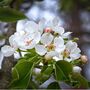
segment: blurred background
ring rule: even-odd
[[[86,65],[84,65],[83,70],[83,74],[90,82],[90,0],[12,0],[11,4],[10,2],[10,7],[14,8],[18,9],[17,8],[24,13],[25,13],[26,16],[31,20],[33,20],[37,22],[42,18],[44,17],[47,20],[51,20],[55,17],[58,16],[60,20],[61,26],[63,26],[64,27],[66,31],[70,31],[73,32],[72,35],[73,39],[74,37],[78,37],[79,39],[78,43],[81,50],[82,50],[82,54],[83,54],[87,55],[88,59],[88,61]],[[8,36],[9,37],[12,33],[16,32],[14,31],[16,30],[11,27],[16,25],[13,24],[11,23],[4,23],[0,22],[0,47],[1,47],[5,44],[7,40],[4,39],[4,36]],[[0,58],[1,59],[2,59],[1,55]],[[11,29],[13,30],[10,30]]]

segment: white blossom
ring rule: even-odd
[[[53,57],[58,55],[58,52],[62,52],[65,48],[64,42],[63,38],[59,37],[55,37],[55,39],[53,35],[49,33],[46,33],[42,35],[41,40],[41,44],[39,44],[35,46],[36,52],[40,55],[45,55],[45,57],[52,58],[53,58]]]
[[[6,45],[2,47],[1,50],[2,54],[6,57],[8,57],[14,54],[15,50],[15,49],[8,45]]]
[[[55,17],[52,21],[45,22],[47,21],[44,19],[40,20],[39,23],[39,30],[41,33],[46,32],[51,33],[49,32],[54,32],[54,34],[58,34],[59,35],[63,38],[68,38],[71,33],[72,32],[66,32],[65,34],[65,31],[63,27],[61,27],[59,22],[59,18]]]
[[[79,59],[81,55],[80,53],[81,51],[78,47],[76,42],[72,42],[71,40],[66,43],[66,48],[65,52],[66,56],[65,55],[65,60],[69,61]]]

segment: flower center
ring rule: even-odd
[[[33,40],[26,40],[25,42],[26,46],[30,45],[32,41]]]
[[[55,48],[54,44],[51,44],[47,46],[48,51],[53,51]]]
[[[49,28],[45,28],[44,32],[49,33],[53,32],[52,31],[52,29],[48,27]]]
[[[70,53],[66,48],[63,53],[64,58],[65,57],[69,57]]]

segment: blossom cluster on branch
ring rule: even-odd
[[[71,32],[65,32],[64,28],[60,26],[60,23],[58,18],[56,16],[52,21],[48,21],[48,23],[44,18],[42,19],[37,23],[33,22],[35,21],[25,20],[27,19],[23,20],[19,20],[16,27],[16,32],[12,35],[10,36],[9,41],[10,45],[6,45],[1,48],[1,53],[2,51],[3,56],[8,57],[14,54],[19,48],[19,52],[20,51],[28,52],[28,50],[33,49],[34,49],[37,54],[42,57],[45,61],[46,62],[53,60],[55,62],[62,60],[64,60],[68,62],[73,64],[73,71],[79,73],[80,73],[82,69],[78,66],[79,65],[74,63],[81,62],[86,63],[87,59],[86,56],[82,55],[84,56],[81,55],[81,51],[78,46],[76,42],[74,41],[76,40],[70,40],[70,36]],[[40,60],[39,65],[42,63],[42,65],[44,65],[43,63],[45,63],[41,61]]]

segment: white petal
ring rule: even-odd
[[[9,38],[9,42],[12,47],[16,49],[18,48],[15,38],[16,38],[15,35],[11,35]]]
[[[57,53],[55,57],[54,55],[53,59],[56,61],[63,60],[63,55],[61,53]]]
[[[38,32],[34,34],[34,41],[37,43],[35,44],[39,43],[40,39],[41,39],[41,35],[40,32]]]
[[[59,22],[59,17],[55,17],[52,22],[53,22],[54,27],[55,26],[58,26]]]
[[[58,55],[53,57],[54,60],[56,61],[63,60],[63,55],[59,54]]]
[[[67,32],[63,34],[62,37],[65,38],[69,38],[69,35],[73,32]]]
[[[63,55],[59,54],[59,60],[63,60]]]
[[[59,57],[55,56],[52,58],[56,61],[59,61],[60,60]]]
[[[41,38],[41,43],[45,45],[49,45],[52,41],[54,37],[53,36],[52,34],[48,33],[44,33]]]
[[[38,25],[36,23],[32,21],[28,21],[25,26],[25,31],[29,33],[33,33],[38,31]]]
[[[60,35],[62,35],[64,32],[65,31],[63,27],[56,26],[58,27],[54,27],[53,30]]]
[[[70,52],[75,49],[77,48],[77,43],[76,42],[68,41],[66,45],[66,49]]]
[[[58,53],[54,51],[50,51],[49,53],[48,51],[46,55],[52,57],[56,56],[57,54]]]
[[[21,31],[24,30],[24,25],[26,24],[27,20],[20,20],[17,22],[16,31],[19,32]]]
[[[70,54],[70,56],[72,59],[73,60],[79,59],[81,55],[82,54]]]
[[[76,73],[80,73],[82,69],[78,66],[74,66],[73,68],[73,72]]]
[[[65,49],[65,45],[59,47],[58,45],[55,49],[55,51],[59,52],[60,53],[64,51]]]
[[[1,68],[2,62],[4,57],[1,51],[0,54],[0,70]]]
[[[40,55],[44,55],[47,51],[47,49],[42,45],[36,45],[35,48],[36,52]]]
[[[58,52],[60,52],[64,50],[65,48],[64,42],[63,38],[59,37],[56,37],[54,40],[54,45],[56,46],[55,50]]]
[[[61,48],[64,44],[64,42],[63,38],[59,37],[56,37],[54,40],[54,44],[57,48],[57,46],[61,46]]]
[[[71,53],[72,54],[77,54],[81,52],[82,51],[78,48],[76,48],[72,50]]]
[[[8,57],[14,54],[15,50],[15,49],[7,45],[6,45],[2,47],[1,50],[1,51],[5,57]]]
[[[71,58],[65,58],[63,59],[69,62],[73,61],[72,60]]]
[[[44,18],[40,20],[39,23],[39,30],[41,33],[42,34],[45,27],[45,24],[46,20]]]

